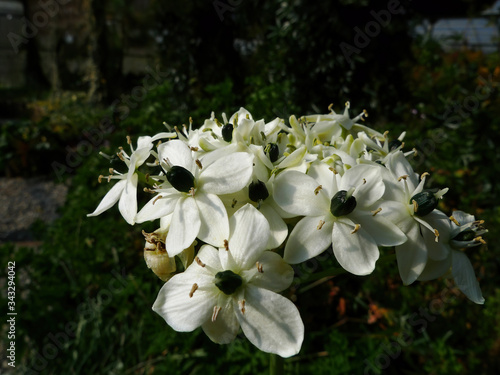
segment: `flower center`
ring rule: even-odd
[[[166,177],[168,181],[176,190],[187,193],[194,187],[194,177],[192,173],[186,169],[180,166],[172,166],[170,170],[166,173]]]
[[[269,193],[266,186],[264,182],[257,180],[256,182],[252,182],[249,186],[249,199],[255,202],[259,202],[260,200],[264,200],[269,197]]]
[[[341,190],[336,193],[331,200],[330,211],[333,215],[337,217],[344,216],[351,213],[355,209],[356,205],[356,200],[352,193],[352,189],[349,191]]]
[[[233,132],[234,128],[233,124],[229,123],[222,127],[222,136],[225,142],[231,142],[233,137]]]
[[[215,276],[216,280],[215,284],[221,291],[227,295],[233,294],[242,284],[243,280],[240,275],[236,274],[230,270],[218,272]]]
[[[413,204],[415,207],[415,215],[422,217],[427,215],[437,208],[438,204],[438,199],[435,194],[432,190],[426,190],[414,195],[410,200],[410,204]]]

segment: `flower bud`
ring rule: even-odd
[[[194,186],[194,177],[192,173],[183,167],[179,166],[172,166],[170,170],[166,173],[166,177],[168,181],[175,189],[179,191],[188,193]]]
[[[356,199],[352,195],[348,196],[348,191],[342,190],[337,192],[331,200],[330,210],[332,214],[337,217],[344,216],[351,213],[355,209],[356,205]]]

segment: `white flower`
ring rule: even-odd
[[[120,179],[104,197],[94,212],[86,216],[96,216],[109,209],[119,200],[119,210],[125,220],[132,225],[135,223],[134,219],[137,212],[137,190],[138,176],[136,172],[137,168],[143,164],[150,155],[150,151],[153,146],[153,139],[148,136],[139,137],[137,148],[134,152],[131,144],[132,155],[128,156],[122,149],[118,155],[126,163],[128,170],[128,174],[122,174],[113,170],[116,175],[108,176],[108,181],[111,179]]]
[[[445,259],[448,255],[448,248],[443,242],[439,240],[440,234],[439,228],[432,226],[447,216],[435,209],[439,199],[447,192],[448,188],[440,190],[435,193],[423,189],[426,177],[424,173],[419,183],[418,178],[402,152],[397,152],[388,156],[387,167],[394,176],[394,181],[398,180],[399,188],[393,182],[391,192],[391,200],[384,201],[381,205],[383,215],[387,217],[405,233],[408,239],[406,242],[396,247],[396,253],[399,271],[404,284],[408,285],[414,282],[420,275],[429,259],[438,261]]]
[[[166,172],[167,180],[162,189],[157,189],[158,194],[145,205],[137,215],[136,219],[138,223],[163,217],[172,213],[169,230],[166,238],[165,245],[169,255],[173,257],[190,246],[196,237],[205,242],[214,246],[222,246],[224,239],[227,239],[229,232],[227,212],[218,195],[237,192],[249,184],[252,174],[252,164],[253,156],[247,153],[235,153],[223,157],[207,165],[203,165],[204,160],[193,160],[191,148],[180,140],[173,140],[162,144],[158,148],[159,159]]]
[[[424,269],[418,279],[422,281],[431,280],[446,275],[451,270],[451,275],[459,289],[474,303],[481,304],[485,301],[483,297],[471,263],[464,252],[456,249],[458,245],[467,248],[480,245],[485,242],[479,235],[487,231],[481,226],[482,223],[475,220],[474,216],[465,213],[461,211],[455,211],[452,217],[448,218],[444,215],[440,218],[431,222],[434,227],[439,229],[439,240],[448,250],[447,255],[444,259],[438,260],[428,259]],[[427,230],[423,235],[427,243],[432,247],[435,243],[431,238]]]
[[[285,248],[284,259],[291,263],[298,263],[318,255],[332,245],[334,253],[341,266],[353,274],[364,275],[371,273],[379,256],[378,246],[391,246],[403,243],[406,239],[405,235],[393,224],[379,215],[377,205],[385,190],[379,166],[365,165],[358,165],[346,171],[342,177],[331,171],[325,163],[314,163],[306,175],[296,171],[285,171],[277,177],[274,185],[275,201],[284,210],[297,215],[305,216],[296,225],[290,235]]]
[[[278,254],[264,250],[269,238],[269,227],[265,218],[251,205],[246,205],[235,213],[230,220],[231,233],[224,247],[217,249],[208,245],[203,246],[192,264],[186,271],[171,278],[161,289],[153,307],[154,311],[161,315],[170,326],[177,331],[188,332],[201,326],[212,341],[223,344],[233,341],[241,327],[247,338],[261,350],[287,357],[298,354],[303,340],[304,327],[298,311],[292,302],[278,293],[290,285],[293,278],[293,270]]]

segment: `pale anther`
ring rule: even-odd
[[[226,251],[229,251],[229,244],[227,239],[225,239],[224,242],[224,247]]]
[[[321,230],[323,226],[325,223],[325,221],[324,220],[320,220],[318,226],[317,225],[317,230]]]
[[[452,221],[455,225],[460,226],[460,224],[452,215],[451,217],[450,215],[449,220]]]
[[[131,138],[128,134],[126,137],[127,141],[127,144],[130,144],[128,145],[132,144]]]
[[[355,224],[355,227],[354,230],[350,233],[353,234],[355,233],[358,232],[361,227],[361,225],[359,224]]]
[[[428,172],[424,172],[420,177],[421,180],[428,176],[430,176],[430,174]]]
[[[152,204],[153,205],[160,199],[163,197],[160,195],[158,195],[154,200]]]
[[[322,185],[319,185],[319,186],[315,188],[314,193],[316,195],[320,194],[319,193],[322,189]]]
[[[412,202],[414,210],[414,212],[417,212],[418,210],[418,203],[415,201],[417,200],[413,200]]]
[[[196,263],[200,266],[203,267],[207,266],[198,258],[200,257],[196,256],[195,259]]]
[[[99,175],[98,178],[98,182],[101,183],[102,183],[102,179],[104,176],[103,175]]]
[[[404,176],[401,176],[398,178],[398,182],[404,179],[405,180],[410,176],[407,175],[402,175]]]
[[[435,237],[435,242],[439,242],[439,231],[436,229],[434,229]]]
[[[367,182],[365,178],[363,178],[363,184],[367,184],[365,183]]]
[[[214,307],[213,313],[211,321],[214,322],[215,322],[219,313],[221,309],[221,307],[215,306]]]
[[[232,201],[231,207],[234,208],[237,203],[237,201],[238,200],[234,199]]]
[[[239,302],[240,309],[243,315],[245,312],[245,306],[246,302],[243,298],[243,300],[239,301]]]
[[[109,173],[112,174],[114,173],[114,169],[113,168],[109,168]]]
[[[194,283],[189,294],[189,297],[192,298],[194,294],[194,292],[198,289],[198,285],[195,283]]]
[[[334,104],[332,103],[328,106],[328,110],[331,111],[333,107]]]
[[[481,236],[477,236],[479,237],[474,238],[474,241],[479,242],[484,245],[486,244],[486,242]]]
[[[262,263],[261,263],[257,261],[256,264],[257,269],[259,273],[263,273],[263,267]]]
[[[329,166],[329,170],[333,172],[334,174],[338,174],[338,172],[334,169],[336,168],[330,167]]]
[[[196,159],[195,161],[196,165],[200,168],[198,169],[202,169],[202,164],[200,160],[198,159]]]
[[[195,195],[195,191],[194,187],[191,187],[189,191],[189,193],[193,198]]]
[[[382,208],[379,208],[373,211],[371,211],[373,215],[371,216],[376,216],[380,211],[381,213]]]
[[[192,146],[191,148],[190,146],[191,151],[197,152],[199,149],[200,148]]]

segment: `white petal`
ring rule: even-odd
[[[119,210],[123,217],[129,224],[133,225],[135,217],[137,213],[137,193],[138,175],[134,173],[131,178],[126,180],[127,182],[119,200]]]
[[[455,281],[460,290],[473,302],[479,304],[484,304],[484,299],[478,282],[475,275],[474,270],[470,261],[465,254],[459,251],[452,251],[452,273]]]
[[[300,350],[303,341],[304,331],[304,326],[297,309],[291,301],[284,297],[278,294],[264,289],[248,286],[245,295],[246,304],[244,314],[239,308],[236,301],[234,302],[238,320],[244,333],[250,342],[259,349],[266,352],[274,353],[286,358],[297,354]]]
[[[112,207],[120,198],[125,187],[127,183],[127,179],[122,179],[113,186],[104,197],[96,209],[93,213],[86,215],[89,217],[98,215]]]
[[[332,234],[333,221],[327,216],[316,216],[314,217],[305,217],[296,224],[287,241],[284,253],[284,257],[285,261],[291,264],[296,264],[312,258],[320,254],[328,248],[332,240],[331,234]]]
[[[167,194],[161,193],[155,196],[148,202],[144,206],[137,214],[135,220],[136,223],[142,223],[148,221],[152,221],[172,213],[179,198],[182,197],[182,193],[178,192],[177,193]]]
[[[376,203],[382,196],[385,190],[385,186],[381,178],[381,173],[379,168],[385,168],[383,166],[378,167],[366,164],[357,165],[347,171],[342,178],[340,183],[339,190],[343,190],[348,191],[351,187],[355,187],[356,189],[353,194],[356,199],[357,206],[362,207],[369,207]]]
[[[357,232],[353,233],[354,227],[338,221],[333,225],[332,236],[332,248],[336,258],[342,267],[352,274],[359,275],[365,275],[369,274],[374,270],[376,261],[379,257],[379,250],[372,237],[361,227]]]
[[[285,240],[288,234],[288,228],[286,224],[276,211],[273,206],[265,202],[260,206],[260,211],[266,218],[269,224],[270,228],[270,235],[268,243],[266,247],[268,249],[274,249],[280,246]]]
[[[370,212],[356,210],[348,217],[356,223],[361,224],[361,228],[368,233],[378,246],[393,246],[400,245],[406,241],[407,239],[406,235],[394,224],[384,217],[379,214],[374,215]]]
[[[223,246],[225,239],[228,239],[229,235],[229,225],[228,218],[225,207],[219,197],[213,194],[209,194],[202,192],[198,192],[195,197],[195,200],[198,207],[201,223],[200,229],[198,234],[198,238],[203,241],[214,246],[219,247]]]
[[[408,231],[405,233],[408,239],[405,243],[396,247],[396,253],[399,271],[402,280],[405,285],[409,285],[415,281],[420,275],[425,267],[427,260],[427,250],[420,232],[420,224],[414,221],[413,225],[409,226]]]
[[[233,308],[233,299],[228,297],[224,298],[219,298],[219,302],[223,301],[219,307],[221,308],[217,315],[216,320],[208,319],[202,326],[203,330],[212,341],[219,344],[227,344],[233,341],[236,337],[240,326]]]
[[[158,151],[159,157],[160,162],[164,162],[165,158],[171,166],[179,166],[183,167],[192,173],[193,173],[195,168],[192,156],[192,152],[187,144],[180,140],[173,140],[163,143],[158,147]]]
[[[174,210],[172,219],[169,231],[167,235],[165,244],[170,256],[172,257],[178,254],[191,245],[197,236],[200,228],[200,218],[198,208],[193,197],[184,197],[179,199]]]
[[[337,185],[336,176],[329,168],[330,168],[326,163],[322,162],[315,162],[311,164],[311,165],[307,173],[310,176],[319,184],[326,193],[326,197],[333,197],[338,190],[339,190]]]
[[[247,271],[242,271],[242,277],[247,280],[249,284],[276,292],[280,292],[289,287],[293,281],[294,271],[292,267],[284,261],[280,255],[271,251],[265,251],[257,260],[261,267],[262,272],[256,271],[257,267]]]
[[[229,242],[229,249],[235,261],[243,270],[251,267],[266,248],[269,239],[270,233],[269,225],[266,219],[256,208],[248,204],[238,210],[229,220],[230,233]]]
[[[408,185],[409,191],[413,192],[419,184],[418,176],[417,175],[402,152],[401,151],[391,154],[386,165],[388,169],[392,172],[395,178],[397,179],[402,176],[407,175],[408,177],[406,180]],[[402,179],[400,182],[402,185],[404,182]]]
[[[185,272],[173,276],[161,289],[153,306],[153,310],[165,319],[165,320],[175,331],[186,332],[192,331],[208,320],[212,315],[214,303],[216,300],[217,291],[212,279],[208,276],[203,274],[197,275]],[[190,298],[190,293],[195,282],[199,287]],[[199,265],[193,264],[190,268]]]
[[[251,179],[253,166],[253,155],[241,152],[237,152],[224,157],[207,166],[202,169],[199,178],[199,183],[203,190],[210,193],[219,194],[228,194],[236,192],[247,186]]]
[[[315,191],[320,184],[311,177],[300,172],[296,171],[287,171],[280,174],[276,179],[274,185],[274,200],[282,209],[295,215],[314,216],[324,215],[329,213],[330,201],[325,192],[320,191],[315,195]]]
[[[429,258],[426,263],[426,265],[424,269],[418,278],[419,281],[424,281],[433,280],[443,276],[450,270],[452,263],[452,259],[451,255],[443,260],[436,261]]]

